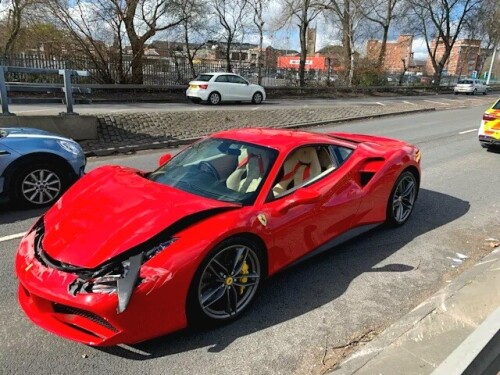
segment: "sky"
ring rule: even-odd
[[[300,46],[298,32],[298,27],[295,21],[292,26],[284,27],[276,31],[268,32],[264,37],[264,46],[272,45],[274,48],[300,51]],[[320,15],[313,23],[313,27],[318,28],[317,36],[316,51],[328,45],[341,44],[337,36],[339,32]],[[270,0],[269,7],[265,14],[265,21],[267,25],[275,25],[280,23],[279,16],[282,12],[279,4],[279,0]],[[416,60],[423,60],[427,59],[427,51],[424,38],[414,38],[412,49]],[[248,36],[246,41],[252,43],[258,44],[258,35],[254,34]],[[366,48],[366,40],[362,43],[356,45],[357,49],[363,54]],[[0,18],[2,12],[10,2],[0,1]],[[396,40],[398,35],[393,30],[389,36],[389,40]]]

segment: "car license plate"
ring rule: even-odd
[[[190,88],[193,89],[198,89],[198,86],[196,85],[190,85]]]

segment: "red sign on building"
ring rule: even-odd
[[[283,69],[299,69],[300,61],[300,57],[296,56],[279,56],[278,59],[278,63],[277,67]],[[305,70],[317,70],[326,71],[326,57],[306,57]]]

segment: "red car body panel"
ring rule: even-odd
[[[253,205],[243,206],[204,198],[144,179],[137,170],[119,167],[101,167],[81,179],[43,217],[45,229],[43,248],[55,260],[77,266],[91,268],[122,254],[132,247],[144,242],[184,217],[206,210],[213,210],[211,216],[182,226],[175,234],[176,241],[143,264],[140,270],[140,284],[136,287],[125,311],[117,313],[117,294],[80,293],[75,295],[68,294],[68,286],[77,278],[75,274],[48,267],[40,262],[35,253],[35,234],[32,230],[22,239],[16,258],[16,273],[19,279],[19,302],[26,314],[38,325],[61,336],[90,345],[114,345],[120,343],[135,343],[187,327],[186,304],[189,287],[200,264],[210,251],[223,240],[236,235],[250,236],[264,245],[267,253],[267,274],[271,275],[353,229],[385,221],[388,198],[396,180],[403,170],[410,168],[420,174],[419,149],[403,142],[385,138],[342,133],[324,134],[268,129],[243,129],[216,133],[211,137],[232,139],[274,148],[279,154]],[[354,149],[350,157],[338,168],[323,178],[282,198],[268,202],[267,198],[284,160],[297,146],[333,144]],[[286,199],[293,199],[297,193],[320,197],[313,203],[303,204],[281,211]],[[266,226],[259,221],[258,214],[267,217]],[[365,175],[372,176],[367,183],[362,182]]]
[[[80,267],[93,268],[150,238],[185,217],[202,211],[226,207],[240,207],[237,205],[205,198],[153,182],[139,175],[140,171],[123,167],[113,166],[100,168],[86,176],[85,182],[68,191],[44,217],[45,226],[53,229],[44,236],[43,244],[46,251],[51,257],[65,263]],[[92,197],[92,204],[83,199],[78,199],[84,193]],[[78,212],[78,216],[67,219],[74,212]],[[144,223],[138,228],[138,222]]]

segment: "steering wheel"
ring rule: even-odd
[[[212,175],[216,180],[220,180],[220,177],[218,172],[216,169],[210,162],[206,161],[200,161],[198,165],[198,169],[201,171],[206,172]]]

